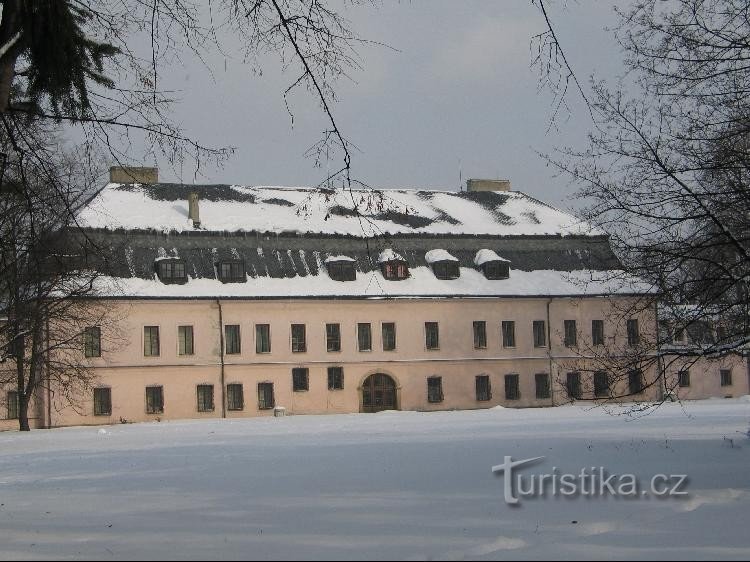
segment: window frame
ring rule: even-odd
[[[204,383],[196,385],[197,411],[200,413],[209,413],[215,411],[215,392],[213,384]],[[208,392],[207,396],[204,394]]]
[[[626,322],[626,328],[627,334],[628,346],[633,347],[637,347],[640,343],[640,335],[639,324],[638,319],[628,319]]]
[[[399,281],[407,279],[410,277],[408,262],[404,260],[390,260],[381,262],[381,273],[384,279],[392,281]]]
[[[682,369],[678,371],[678,388],[688,388],[691,386],[690,373],[690,369]]]
[[[160,325],[149,325],[147,326],[143,326],[143,353],[144,357],[160,357]],[[146,347],[147,337],[147,331],[150,334],[148,338],[150,345],[148,351]],[[156,351],[154,354],[154,340],[153,336],[155,330],[155,345]]]
[[[178,356],[193,356],[195,353],[195,346],[194,329],[193,325],[178,325],[177,352]],[[187,345],[188,341],[187,334],[189,331],[189,344],[190,342],[189,351]],[[183,331],[186,333],[183,335]]]
[[[549,373],[535,373],[535,398],[538,400],[546,400],[551,399],[551,381]],[[540,381],[544,380],[544,383],[540,385]]]
[[[596,371],[593,375],[594,397],[597,398],[612,398],[612,393],[611,382],[609,374],[605,371]],[[602,386],[602,379],[606,384]]]
[[[84,328],[84,358],[99,358],[102,356],[101,343],[101,326],[92,326]]]
[[[597,346],[601,346],[605,345],[604,321],[601,319],[592,319],[591,331],[592,337],[592,345]]]
[[[187,267],[185,260],[181,258],[164,258],[158,260],[156,263],[156,272],[159,279],[163,284],[184,284],[188,282]],[[181,269],[181,275],[177,275],[175,271],[179,265]]]
[[[354,281],[356,280],[356,262],[347,260],[340,260],[338,261],[330,261],[326,263],[326,269],[329,277],[333,280],[341,282]]]
[[[547,348],[547,339],[546,320],[534,320],[532,323],[532,328],[533,342],[534,348]]]
[[[574,319],[564,319],[564,334],[563,343],[565,347],[577,347],[577,321]]]
[[[428,403],[435,404],[444,402],[444,395],[442,381],[442,376],[433,375],[428,377],[427,378],[427,397]]]
[[[521,399],[520,380],[520,374],[512,373],[504,375],[505,399],[507,401],[517,401]]]
[[[642,370],[638,369],[633,369],[628,372],[628,391],[630,395],[635,395],[642,394],[645,390],[645,385],[644,374]]]
[[[506,261],[494,260],[483,263],[481,267],[483,273],[486,279],[491,280],[501,280],[509,278],[510,268],[510,263]]]
[[[97,417],[111,417],[112,413],[112,398],[111,387],[97,387],[93,389],[93,415]],[[106,399],[103,403],[101,399],[102,398],[101,393],[106,394]],[[102,405],[107,406],[103,409]]]
[[[438,351],[440,347],[439,323],[435,321],[424,321],[425,349],[429,351]]]
[[[227,407],[227,411],[244,411],[245,402],[244,401],[244,387],[242,383],[229,383],[226,385]],[[237,404],[237,391],[239,388],[239,407]]]
[[[292,323],[290,329],[291,349],[292,353],[306,353],[307,351],[306,324],[302,323]],[[300,331],[301,329],[301,339],[299,333],[295,335],[295,330]]]
[[[515,321],[503,320],[501,323],[502,347],[505,349],[511,349],[516,348],[515,327]]]
[[[723,387],[733,386],[733,378],[731,369],[720,369],[720,386]]]
[[[384,352],[393,352],[397,351],[397,339],[396,322],[381,322],[381,339],[382,347]],[[389,339],[386,339],[386,328],[387,326],[390,332]],[[392,339],[392,346],[386,347],[386,341],[390,342]]]
[[[582,383],[581,378],[581,373],[577,371],[571,371],[566,374],[566,384],[565,386],[567,395],[570,400],[581,400],[583,395]]]
[[[255,323],[255,350],[256,354],[269,354],[272,352],[271,335],[271,323]],[[264,343],[268,344],[264,347],[262,344]],[[265,335],[263,333],[265,327]]]
[[[305,367],[292,367],[292,388],[293,392],[309,392],[309,368]]]
[[[5,418],[8,420],[14,420],[19,419],[20,415],[20,393],[16,390],[8,390],[6,394],[7,417]]]
[[[487,337],[487,322],[483,320],[478,321],[473,321],[472,325],[473,335],[473,345],[475,350],[487,349],[488,344]]]
[[[247,281],[247,273],[245,261],[240,259],[235,259],[233,260],[221,260],[217,262],[216,269],[217,279],[223,283],[243,283]],[[229,274],[225,276],[224,271],[225,267],[229,267]]]
[[[339,391],[344,390],[344,368],[341,366],[330,366],[327,368],[328,390],[331,391]]]
[[[165,410],[164,397],[164,387],[161,385],[150,385],[145,388],[146,412],[147,415],[158,415],[163,414]],[[153,398],[150,400],[149,392],[150,393],[158,390],[158,408],[154,408]]]
[[[276,407],[275,402],[275,392],[274,383],[266,381],[257,383],[258,403],[258,410],[272,410]],[[265,399],[269,397],[267,393],[270,389],[270,405]]]
[[[480,375],[475,375],[475,395],[476,401],[483,402],[487,402],[492,400],[492,388],[490,376],[486,374]],[[485,387],[480,387],[480,382],[486,382],[486,385],[482,385]]]
[[[371,323],[357,323],[357,348],[359,352],[372,352],[372,327]],[[366,340],[367,346],[365,349],[362,345],[362,327],[367,325],[367,336]]]
[[[326,345],[326,351],[329,353],[341,352],[342,348],[341,327],[340,323],[326,323],[325,327]]]
[[[225,355],[242,355],[242,349],[241,324],[224,324],[224,349]],[[230,343],[237,344],[230,348]],[[230,333],[234,334],[230,339]]]
[[[450,260],[441,260],[432,263],[432,267],[433,273],[437,279],[444,280],[452,280],[460,278],[460,269],[458,261]]]

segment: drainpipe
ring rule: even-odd
[[[658,388],[659,392],[658,400],[662,402],[665,400],[667,392],[666,385],[666,376],[660,344],[659,331],[659,324],[658,303],[654,303],[656,330],[657,372],[659,380]]]
[[[546,304],[546,330],[549,365],[550,389],[551,405],[555,407],[555,388],[552,370],[553,370],[552,350],[551,331],[550,310],[550,306],[553,299],[549,298]]]
[[[46,387],[47,425],[47,429],[52,429],[52,416],[51,393],[51,385],[50,364],[49,351],[50,347],[49,342],[49,318],[47,314],[46,323],[46,344],[47,352],[45,360],[46,374]]]
[[[219,314],[220,349],[220,370],[221,390],[220,394],[221,398],[221,417],[226,418],[225,387],[225,359],[224,355],[225,349],[224,335],[223,316],[222,306],[220,300],[216,298]]]

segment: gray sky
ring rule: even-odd
[[[339,102],[333,108],[344,135],[362,150],[354,155],[353,176],[377,188],[458,189],[460,167],[464,177],[509,178],[515,188],[565,208],[576,204],[569,198],[574,190],[564,178],[557,178],[534,151],[547,152],[560,145],[582,145],[591,120],[574,89],[567,95],[572,112],[562,111],[551,131],[552,95],[539,89],[537,72],[530,68],[530,39],[545,28],[541,13],[527,0],[384,0],[376,6],[350,7],[345,12],[360,36],[390,45],[398,51],[376,46],[359,48],[363,69],[352,73],[353,80],[338,83]],[[213,74],[187,56],[162,77],[162,87],[179,91],[180,102],[172,115],[190,135],[207,144],[237,146],[237,153],[222,169],[204,168],[198,182],[222,182],[261,185],[314,185],[326,177],[326,169],[317,168],[303,154],[327,125],[316,101],[303,89],[289,98],[295,117],[293,128],[284,104],[283,92],[296,76],[292,70],[281,74],[276,56],[261,60],[263,75],[256,75],[239,59],[216,55],[209,59]],[[611,1],[581,0],[577,2],[555,0],[551,10],[563,46],[585,86],[591,73],[612,78],[621,68],[619,49],[604,27],[616,23]],[[171,171],[166,162],[160,162],[161,180],[194,182],[193,168]]]

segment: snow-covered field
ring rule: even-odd
[[[388,412],[379,414],[179,422],[0,434],[0,558],[170,559],[175,558],[327,558],[405,559],[521,558],[655,559],[692,558],[747,559],[750,555],[750,438],[750,402],[743,399],[667,405],[639,421],[581,407],[429,413]],[[603,466],[613,473],[635,473],[647,483],[654,474],[689,474],[688,496],[680,498],[524,498],[519,508],[506,505],[503,498],[503,478],[490,471],[508,455],[516,459],[547,457],[523,473],[564,472],[579,473],[582,468]]]

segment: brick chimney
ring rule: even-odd
[[[110,168],[110,183],[122,183],[126,184],[130,183],[147,184],[151,184],[158,183],[158,168],[152,167],[126,167],[114,166]]]
[[[194,228],[200,228],[199,203],[199,194],[196,192],[190,192],[188,199],[188,203],[189,209],[188,216],[189,220],[192,220]]]
[[[473,192],[486,191],[502,191],[506,192],[511,191],[511,181],[506,179],[501,180],[481,179],[467,179],[467,191]]]

